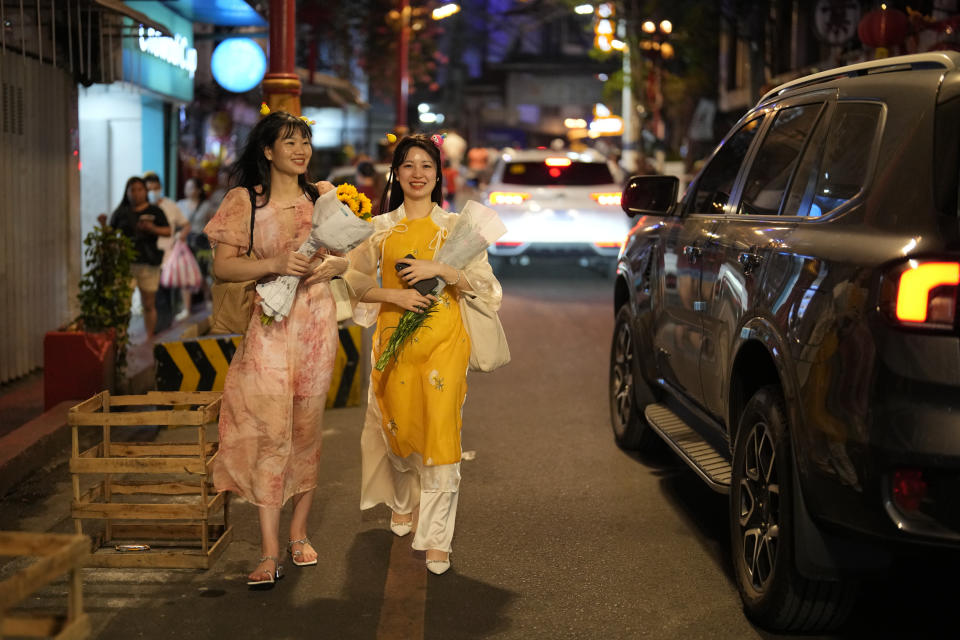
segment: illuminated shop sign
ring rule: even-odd
[[[188,72],[190,78],[194,77],[197,67],[197,51],[190,44],[187,38],[176,32],[173,37],[160,37],[160,33],[151,28],[145,28],[140,24],[139,31],[139,48],[141,52],[147,53]]]
[[[155,30],[124,17],[124,26],[137,37],[122,38],[122,71],[124,80],[163,96],[182,102],[192,102],[194,93],[194,78],[198,63],[198,54],[193,45],[193,23],[173,11],[162,2],[144,0],[136,2],[136,9],[163,26],[174,37],[163,37]]]

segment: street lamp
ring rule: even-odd
[[[674,50],[668,39],[673,29],[672,23],[668,20],[662,20],[658,23],[650,18],[641,23],[641,31],[646,37],[640,39],[639,46],[642,54],[651,61],[650,70],[647,77],[646,90],[646,96],[647,104],[652,115],[652,132],[657,139],[665,139],[665,128],[662,118],[661,111],[663,99],[662,92],[662,60],[673,58]]]
[[[413,18],[420,19],[426,13],[426,9],[420,8],[413,9],[410,5],[410,0],[399,0],[399,8],[389,12],[389,19],[399,25],[398,53],[397,57],[398,63],[396,95],[396,134],[405,135],[409,130],[407,119],[407,108],[409,93],[409,43],[411,30],[417,30],[422,23],[415,23]],[[431,16],[433,20],[440,20],[455,14],[461,9],[457,3],[448,3],[432,11]]]

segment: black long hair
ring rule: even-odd
[[[231,185],[245,187],[248,191],[263,186],[257,206],[262,206],[269,202],[271,189],[270,178],[270,162],[263,153],[265,149],[271,147],[279,139],[284,139],[299,133],[309,140],[312,133],[309,125],[301,119],[287,112],[275,111],[260,120],[249,133],[246,144],[240,156],[231,169]],[[298,184],[314,203],[319,196],[318,188],[310,181],[306,173],[298,175]]]
[[[403,203],[404,195],[401,186],[396,179],[397,170],[413,147],[418,147],[426,151],[431,157],[436,168],[437,180],[431,195],[431,200],[441,206],[443,202],[443,179],[440,152],[439,148],[424,134],[414,134],[403,138],[396,145],[391,165],[390,174],[382,196],[380,200],[380,214],[396,209]]]
[[[116,210],[123,208],[133,209],[133,204],[129,201],[128,192],[130,186],[135,183],[140,183],[144,188],[146,193],[146,185],[144,180],[138,176],[131,176],[127,181],[124,188],[122,199]],[[149,202],[148,198],[147,202]]]

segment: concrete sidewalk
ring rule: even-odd
[[[49,464],[68,451],[69,433],[66,424],[67,413],[72,406],[87,398],[79,398],[62,402],[47,411],[43,411],[43,373],[39,370],[0,389],[0,496],[4,495],[16,484],[33,472]],[[195,313],[148,340],[145,334],[141,316],[135,316],[131,322],[126,379],[118,384],[118,393],[140,394],[155,388],[153,344],[204,332],[209,323],[209,310],[204,309]]]

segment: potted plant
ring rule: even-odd
[[[80,283],[78,298],[81,314],[62,330],[46,332],[44,343],[44,400],[46,410],[65,400],[82,400],[106,389],[114,390],[115,379],[122,380],[125,370],[132,294],[131,269],[135,254],[132,241],[120,232],[100,223],[84,239],[84,254],[87,269]]]

